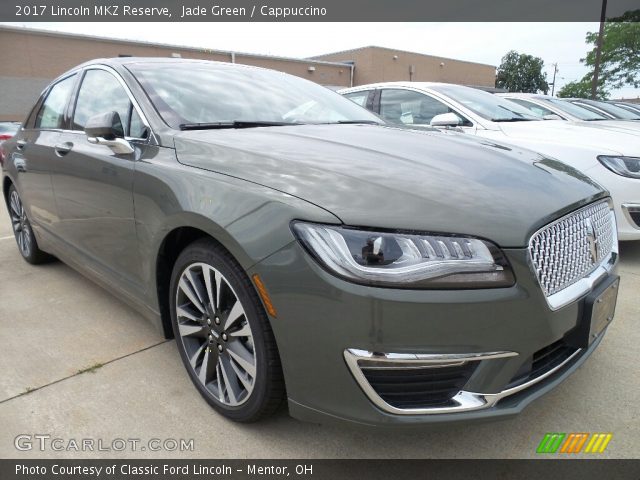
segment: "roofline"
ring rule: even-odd
[[[171,44],[135,40],[131,40],[83,34],[63,32],[53,30],[41,29],[36,29],[25,27],[18,27],[4,24],[0,24],[0,31],[8,31],[12,32],[54,37],[59,37],[107,42],[127,45],[144,46],[183,50],[194,52],[227,55],[231,57],[232,55],[251,58],[277,60],[319,65],[323,65],[339,67],[351,67],[351,65],[343,62],[337,62],[318,60],[307,58],[299,58],[259,54],[229,50],[220,50]]]
[[[331,55],[356,52],[368,49],[379,49],[388,51],[405,53],[410,54],[434,58],[459,62],[490,67],[497,69],[497,66],[483,63],[457,59],[448,57],[445,57],[417,52],[373,45],[366,46],[360,47],[354,49],[350,49],[307,57],[310,59],[315,59]]]

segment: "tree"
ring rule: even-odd
[[[609,19],[604,27],[599,78],[599,84],[607,90],[621,88],[627,86],[640,88],[640,10],[626,12],[623,16]],[[586,36],[586,42],[594,46],[585,58],[579,60],[591,69],[583,81],[588,77],[592,79],[595,63],[598,32],[588,32]]]
[[[496,87],[506,89],[510,92],[514,92],[537,93],[541,91],[546,94],[549,88],[546,78],[546,74],[542,72],[544,61],[540,58],[525,54],[521,54],[512,50],[507,53],[502,59],[501,64],[498,68],[496,80]]]
[[[591,82],[592,78],[590,75],[586,75],[583,79],[567,83],[558,91],[557,96],[563,98],[591,98]],[[604,87],[603,82],[599,79],[596,97],[598,99],[606,99],[608,95],[607,91]]]

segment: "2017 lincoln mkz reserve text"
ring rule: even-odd
[[[221,414],[239,421],[253,421],[273,412],[286,398],[291,415],[306,420],[340,419],[367,425],[398,425],[510,416],[569,376],[599,344],[614,314],[618,282],[616,229],[611,200],[601,186],[560,160],[452,132],[414,131],[384,124],[378,117],[328,89],[293,76],[253,67],[191,60],[126,58],[88,62],[62,75],[47,88],[16,135],[2,145],[3,190],[21,255],[32,264],[55,256],[111,290],[155,323],[167,337],[175,336],[183,363],[198,392]]]

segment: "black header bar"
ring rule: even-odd
[[[0,4],[0,21],[5,22],[231,22],[469,22],[501,22],[558,22],[599,21],[602,0],[108,0],[107,0],[3,0]],[[608,0],[607,17],[616,17],[638,8],[637,0]],[[499,30],[495,32],[496,42],[500,40]]]

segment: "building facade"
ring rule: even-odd
[[[441,82],[483,87],[495,87],[496,70],[495,66],[440,57],[405,51],[373,46],[314,56],[313,59],[335,62],[352,62],[356,67],[354,71],[354,85],[362,85],[372,83],[391,81],[420,81]]]
[[[235,52],[112,39],[7,26],[0,26],[0,120],[23,120],[38,96],[50,81],[74,66],[92,59],[123,56],[192,58],[252,65],[286,72],[336,89],[368,83],[391,80],[407,80],[408,70],[413,65],[412,79],[416,81],[427,80],[475,85],[494,86],[496,67],[376,47],[370,47],[305,59],[260,55]]]

